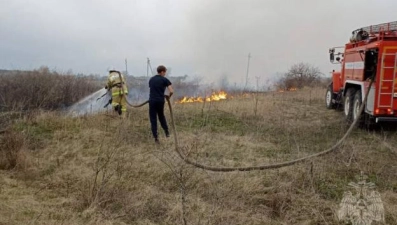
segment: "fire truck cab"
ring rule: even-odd
[[[397,122],[397,21],[361,28],[353,31],[349,42],[343,47],[334,47],[329,50],[331,64],[341,64],[341,71],[332,71],[332,81],[329,85],[326,92],[325,99],[326,107],[329,109],[343,108],[344,115],[348,123],[352,122],[358,117],[359,109],[363,101],[368,89],[370,81],[374,80],[369,92],[368,98],[363,113],[360,118],[360,123],[368,123],[388,121],[393,121]],[[335,52],[339,48],[343,48],[342,52]]]

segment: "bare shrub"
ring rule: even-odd
[[[52,110],[66,107],[74,103],[83,97],[99,89],[99,85],[93,80],[95,79],[85,76],[76,76],[70,73],[61,74],[61,73],[51,71],[46,67],[39,68],[41,69],[30,71],[11,71],[0,75],[0,103],[7,111],[14,110],[30,110],[39,108]]]
[[[81,191],[81,199],[84,207],[96,207],[110,200],[105,198],[113,195],[113,193],[109,192],[113,188],[109,188],[113,182],[109,182],[114,178],[115,171],[112,167],[114,163],[114,156],[115,152],[107,151],[104,152],[100,147],[96,160],[96,161],[92,167],[94,173],[92,177],[88,178],[84,184],[84,187]]]
[[[299,63],[291,66],[289,70],[280,78],[276,84],[277,88],[283,90],[289,90],[295,88],[300,89],[304,87],[312,87],[321,85],[322,81],[322,76],[323,74],[318,67],[316,67],[307,63]]]
[[[24,137],[19,133],[12,131],[6,131],[5,133],[0,140],[0,169],[7,170],[13,169],[17,167],[25,167],[24,163],[26,160],[26,155],[25,155],[23,150],[24,142]]]

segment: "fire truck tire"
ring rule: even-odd
[[[354,96],[353,110],[353,121],[359,116],[358,113],[362,103],[362,95],[360,90],[357,90]],[[359,122],[358,120],[358,124],[362,125],[363,120],[363,116],[362,115]]]
[[[345,118],[348,124],[352,123],[353,121],[353,109],[354,99],[356,91],[356,89],[354,88],[349,88],[346,92],[346,94],[344,98],[344,112]]]
[[[336,95],[333,92],[332,85],[330,85],[327,89],[325,97],[326,108],[329,109],[334,109],[336,108],[336,104],[331,100],[335,100]]]

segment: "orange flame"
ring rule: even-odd
[[[180,101],[179,99],[178,103],[189,103],[198,102],[202,102],[206,101],[207,102],[214,101],[218,101],[227,99],[227,93],[223,91],[219,91],[218,93],[215,92],[211,94],[211,96],[203,98],[204,97],[183,97]]]

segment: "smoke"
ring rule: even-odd
[[[128,58],[128,72],[135,76],[146,75],[146,57],[150,57],[153,67],[162,64],[172,68],[172,76],[188,75],[202,77],[205,84],[217,83],[223,74],[227,74],[229,85],[244,86],[248,61],[248,54],[251,53],[248,83],[251,88],[256,87],[256,77],[261,77],[262,85],[267,78],[272,79],[279,73],[286,72],[291,65],[302,62],[306,62],[319,67],[324,74],[340,67],[329,64],[328,51],[330,47],[343,45],[348,41],[352,30],[365,26],[395,20],[394,11],[397,5],[396,0],[383,0],[381,5],[369,0],[337,0],[329,1],[307,0],[291,1],[281,0],[185,0],[161,1],[157,0],[137,1],[91,1],[56,1],[50,0],[36,1],[10,0],[0,8],[0,29],[3,35],[0,44],[0,67],[12,69],[33,69],[43,65],[62,70],[72,69],[76,72],[87,74],[91,73],[103,74],[108,66],[112,65],[119,69],[125,67],[124,59]]]
[[[237,83],[237,85],[244,85],[246,81],[246,77],[249,59],[250,63],[248,75],[249,77],[249,85],[254,85],[254,76],[270,77],[273,73],[285,68],[285,66],[294,61],[293,59],[285,60],[292,57],[284,57],[283,62],[283,66],[280,66],[280,59],[291,38],[290,32],[291,28],[287,26],[280,10],[278,1],[249,1],[247,2],[222,0],[218,1],[207,1],[205,0],[195,7],[190,18],[190,26],[194,31],[192,37],[194,49],[194,60],[207,79],[216,82],[224,74],[228,74],[228,83]],[[284,39],[284,45],[280,46],[281,43],[280,39]],[[252,57],[248,58],[250,52]]]
[[[260,77],[261,86],[265,85],[267,80],[273,80],[277,73],[282,73],[295,63],[306,62],[318,67],[326,74],[336,67],[329,63],[328,51],[330,47],[343,45],[348,41],[351,31],[359,27],[394,20],[380,11],[390,11],[388,4],[397,5],[397,3],[390,1],[386,4],[374,4],[369,1],[344,1],[340,0],[330,1],[304,0],[300,1],[270,0],[251,0],[247,1],[231,0],[201,0],[192,5],[187,22],[189,28],[188,37],[191,41],[190,51],[194,58],[195,66],[200,74],[205,77],[207,82],[216,82],[224,74],[228,74],[229,84],[245,85],[248,60],[248,54],[251,53],[249,72],[249,88],[256,87],[256,77]]]

